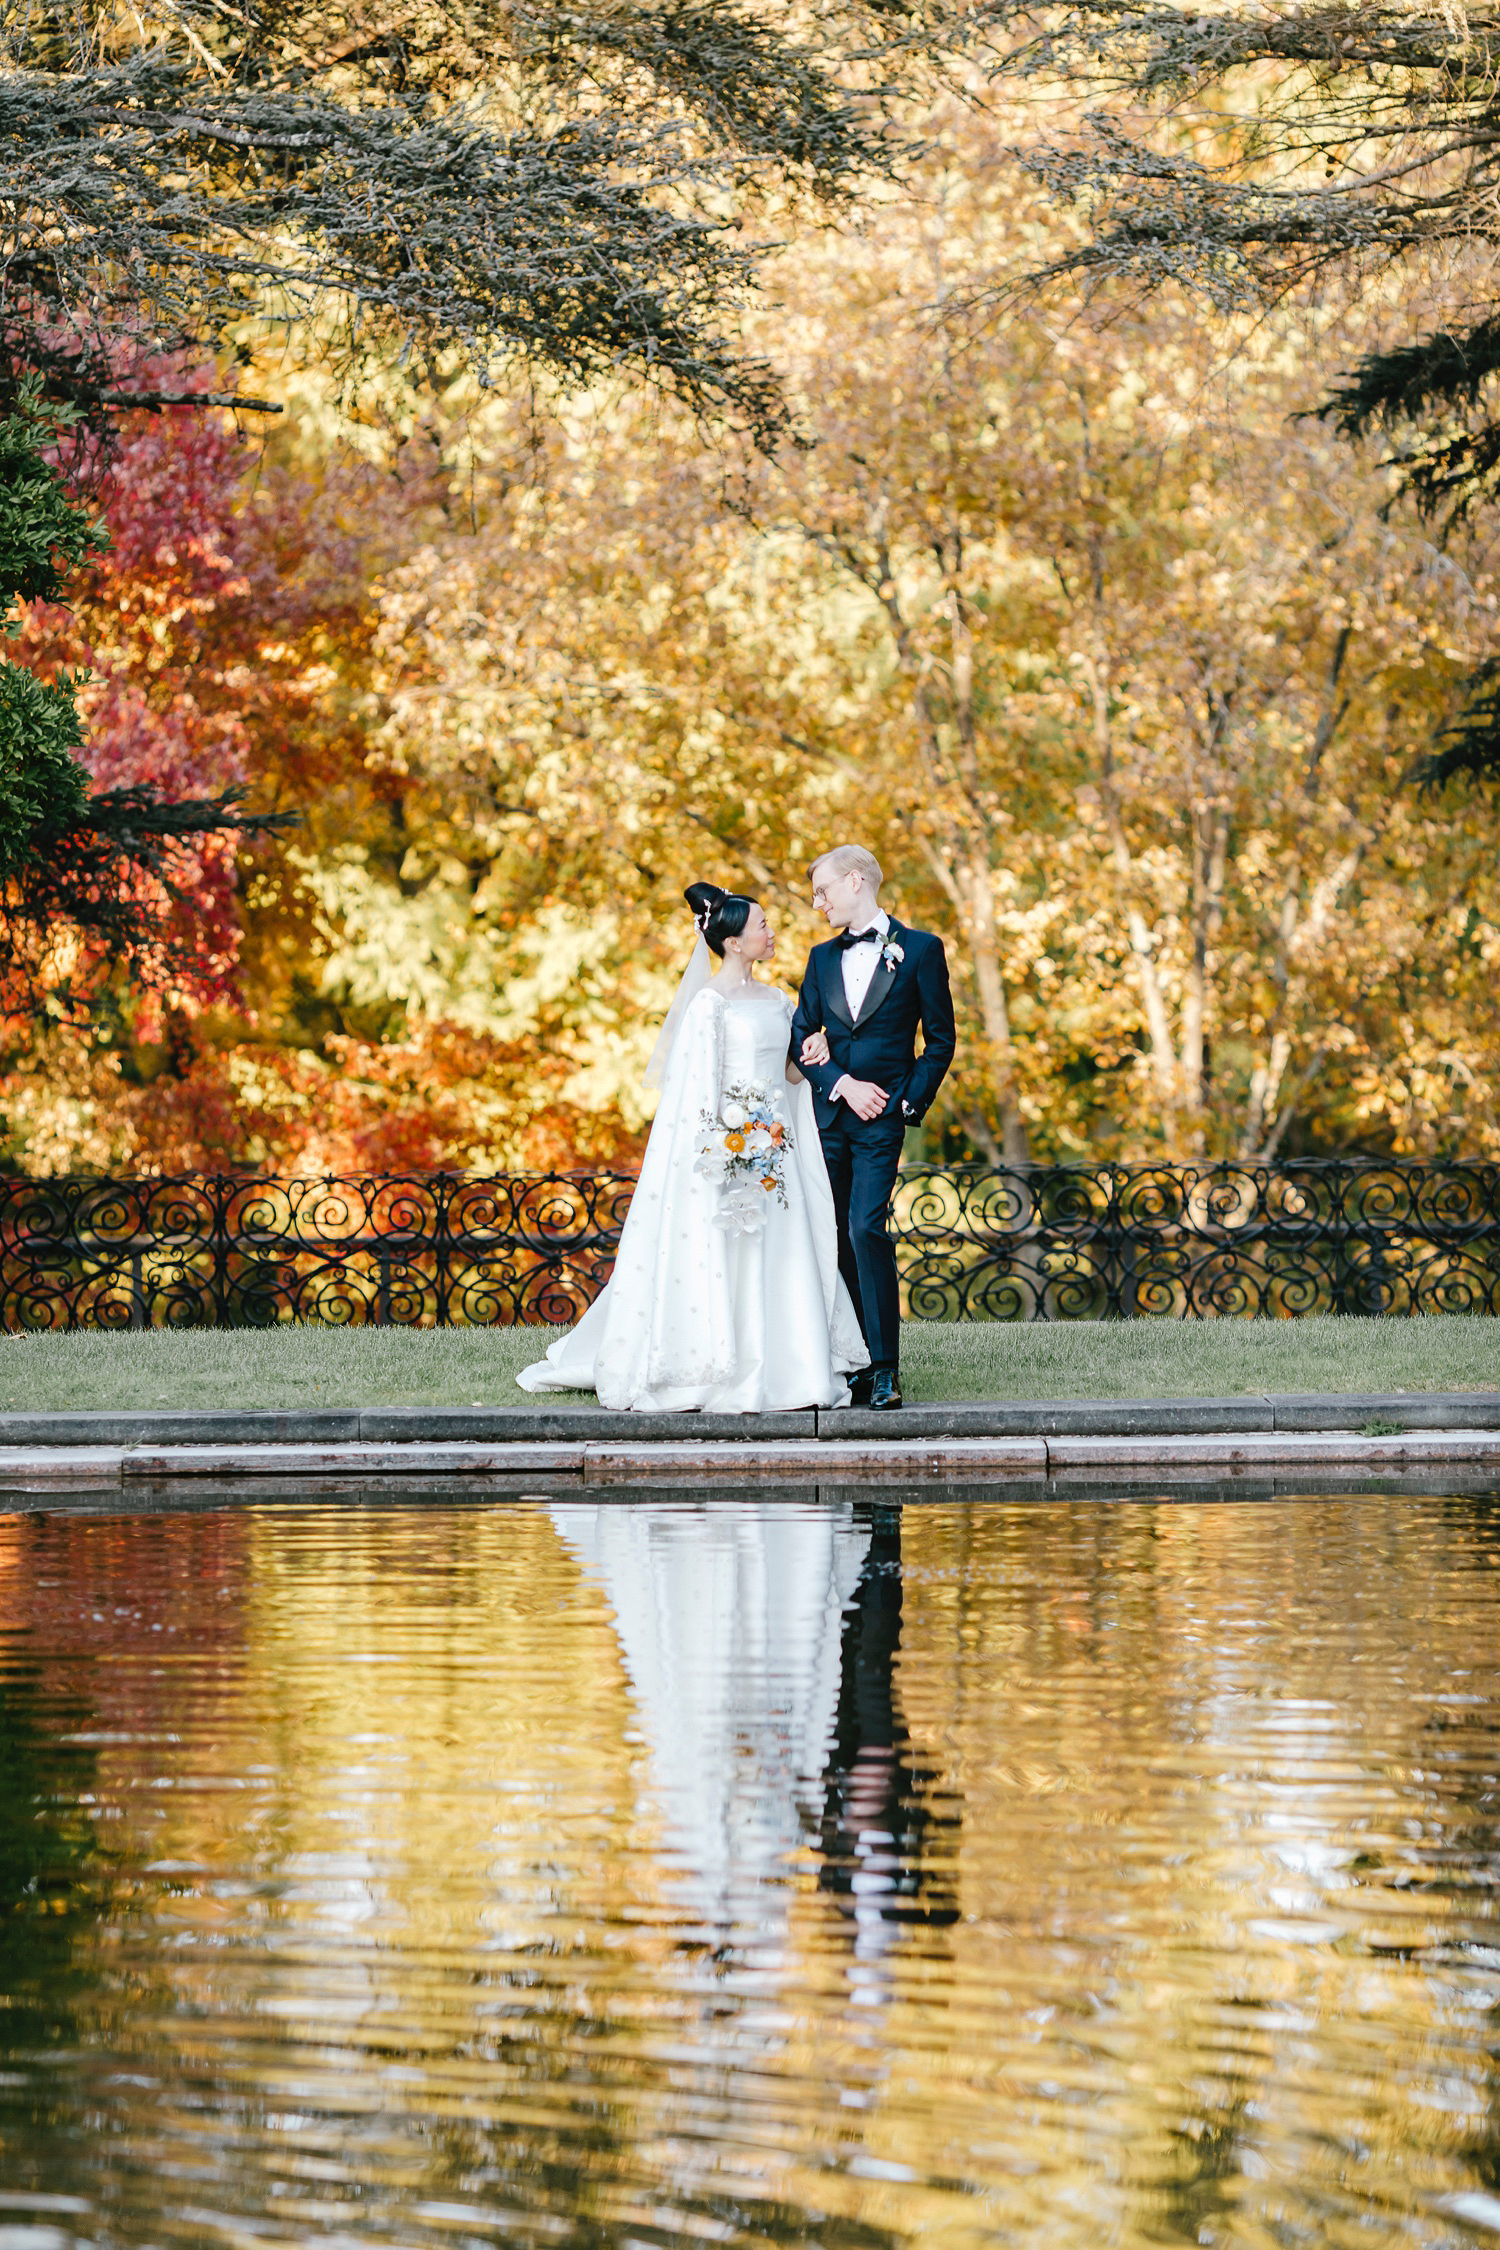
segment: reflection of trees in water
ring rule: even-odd
[[[857,1920],[868,1916],[884,1923],[949,1926],[959,1918],[950,1865],[957,1852],[959,1819],[956,1799],[938,1804],[935,1771],[914,1755],[900,1700],[896,1669],[902,1630],[901,1506],[875,1503],[858,1511],[870,1523],[870,1542],[855,1595],[844,1616],[841,1635],[840,1682],[832,1741],[825,1770],[819,1885],[847,1903]]]
[[[182,1687],[150,1629],[171,1624],[173,1652],[216,1663],[240,1637],[243,1520],[120,1516],[92,1519],[59,1514],[0,1517],[0,2183],[14,2195],[85,2186],[112,2170],[131,2138],[134,2095],[117,2078],[121,2055],[147,2045],[153,2073],[162,2061],[148,2026],[171,2015],[174,1997],[167,1968],[113,1942],[121,1922],[148,1925],[158,1887],[132,1871],[150,1850],[138,1816],[100,1829],[96,1812],[122,1814],[121,1791],[139,1768],[139,1744],[169,1737]],[[140,2168],[141,2193],[154,2197],[153,2174]]]
[[[10,2191],[57,2185],[54,2137],[76,2126],[76,2088],[56,2060],[79,2044],[84,1999],[98,1981],[88,1937],[107,1900],[106,1878],[91,1822],[79,1806],[94,1780],[95,1753],[63,1737],[80,1729],[86,1715],[78,1704],[58,1704],[34,1662],[16,1660],[11,1636],[0,1633],[0,2064],[0,2166]]]
[[[214,2164],[216,2204],[270,2243],[309,2239],[281,2196],[296,2166],[330,2209],[359,2195],[365,2232],[436,2243],[421,2204],[481,2202],[519,2237],[597,2247],[662,2235],[828,2250],[975,2236],[1062,2245],[1249,2239],[1275,2210],[1300,2243],[1323,2239],[1358,2141],[1390,2243],[1411,2241],[1414,2166],[1440,2189],[1497,2191],[1484,1930],[1493,1931],[1500,1506],[1470,1501],[1199,1509],[773,1503],[609,1509],[601,1548],[623,1610],[541,1511],[398,1510],[341,1520],[336,1542],[311,1514],[1,1527],[0,1995],[33,2011],[0,2010],[0,2183],[87,2191],[124,2241],[184,2241],[163,2201],[195,2163]],[[1338,1916],[1351,1941],[1311,1946],[1264,1915]],[[105,1867],[76,1808],[85,1791],[113,1815]],[[735,1882],[719,1882],[719,1838],[733,1846]]]
[[[93,1826],[78,1804],[94,1778],[95,1754],[88,1746],[61,1738],[78,1732],[85,1716],[81,1706],[62,1707],[44,1692],[40,1669],[34,1664],[13,1665],[0,1653],[0,1979],[14,2007],[16,1996],[35,1987],[71,1944],[77,1914],[90,1900],[83,1878],[97,1866]],[[0,2014],[0,2037],[9,2037],[15,2023]]]
[[[1495,1870],[1500,1862],[1500,1780],[1495,1753],[1495,1707],[1491,1699],[1477,1696],[1469,1705],[1434,1702],[1421,1728],[1420,1768],[1434,1799],[1430,1809],[1441,1819],[1442,1861],[1421,1884],[1412,1883],[1410,1865],[1401,1868],[1405,1901],[1439,1896],[1448,1909],[1480,1926],[1476,1933],[1455,1932],[1449,1948],[1449,1967],[1462,1976],[1477,1956],[1492,1957],[1496,1942]],[[1476,1584],[1487,1593],[1500,1565],[1500,1492],[1490,1491],[1427,1501],[1443,1532],[1446,1551],[1461,1558]],[[1500,2049],[1493,2038],[1487,2044],[1487,2071],[1480,2098],[1483,2120],[1460,2141],[1455,2151],[1473,2188],[1500,2200]],[[1487,1668],[1493,1656],[1467,1616],[1454,1616],[1451,1592],[1434,1629],[1446,1628],[1456,1643],[1455,1659],[1482,1652]],[[1371,1855],[1360,1873],[1366,1882],[1388,1881],[1395,1868]],[[1466,1687],[1474,1684],[1474,1672],[1467,1663],[1457,1677]]]
[[[1240,2184],[1247,2140],[1253,2138],[1252,2105],[1248,2087],[1237,2077],[1191,2122],[1169,2126],[1165,2139],[1171,2175],[1138,2195],[1146,2238],[1168,2244],[1217,2242],[1227,2238],[1243,2202]]]
[[[423,2190],[427,2196],[483,2197],[488,2211],[507,2213],[507,2228],[523,2238],[526,2218],[535,2217],[544,2238],[565,2242],[568,2250],[619,2250],[622,2242],[653,2243],[676,2239],[762,2246],[774,2250],[909,2250],[911,2232],[902,2225],[887,2226],[847,2211],[810,2210],[788,2195],[765,2192],[763,2180],[736,2193],[731,2168],[715,2166],[711,2152],[689,2178],[680,2159],[674,2171],[659,2157],[642,2156],[642,2135],[653,2122],[649,2112],[624,2095],[599,2107],[596,2130],[586,2144],[558,2145],[524,2116],[504,2124],[435,2128],[424,2151]],[[763,2154],[761,2168],[782,2168],[779,2151]],[[639,2219],[643,2200],[653,2206],[647,2227]]]

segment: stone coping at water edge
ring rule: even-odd
[[[591,1405],[0,1414],[0,1491],[55,1486],[114,1486],[166,1479],[399,1480],[465,1479],[512,1491],[520,1483],[609,1485],[804,1482],[1028,1481],[1097,1475],[1238,1477],[1267,1469],[1369,1471],[1445,1463],[1500,1470],[1500,1393],[1399,1392],[1153,1400],[925,1403],[888,1414],[814,1410],[775,1416],[621,1415]]]

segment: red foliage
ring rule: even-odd
[[[307,763],[293,739],[306,731],[321,682],[308,678],[313,647],[354,627],[348,588],[355,571],[351,549],[286,476],[262,476],[247,490],[253,456],[226,420],[185,408],[127,418],[100,498],[113,546],[81,579],[72,609],[34,604],[23,618],[18,655],[46,677],[62,665],[87,667],[94,679],[80,699],[91,728],[84,759],[101,790],[145,784],[169,798],[203,797],[250,783],[257,802],[282,796],[286,776]],[[135,1029],[146,1040],[160,1037],[164,1008],[194,1013],[242,1000],[236,976],[241,944],[233,839],[214,836],[181,848],[175,877],[189,895],[179,911],[191,924],[200,967],[174,989],[139,995]]]

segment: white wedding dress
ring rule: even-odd
[[[718,1186],[695,1168],[705,1118],[716,1118],[726,1088],[752,1079],[784,1086],[792,1003],[780,992],[752,981],[730,995],[708,986],[691,998],[671,1046],[660,1101],[609,1285],[575,1327],[516,1379],[527,1392],[593,1390],[605,1407],[624,1410],[758,1412],[843,1404],[848,1397],[844,1374],[869,1362],[847,1288],[837,1271],[836,1215],[807,1085],[787,1086],[790,1152],[785,1167],[786,1205],[768,1195],[765,1225],[756,1233],[739,1233],[718,1225]]]

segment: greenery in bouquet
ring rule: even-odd
[[[783,1097],[778,1089],[758,1082],[730,1085],[723,1096],[718,1117],[707,1111],[702,1112],[703,1135],[694,1168],[718,1186],[717,1224],[735,1233],[756,1233],[764,1227],[772,1198],[786,1208],[785,1165],[791,1143],[783,1115]]]

